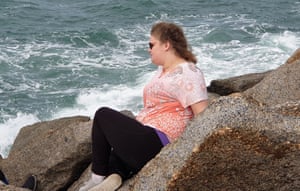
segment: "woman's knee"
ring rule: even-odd
[[[102,107],[98,109],[95,113],[95,118],[98,118],[103,116],[106,115],[106,114],[111,112],[113,110],[111,108],[107,107]]]

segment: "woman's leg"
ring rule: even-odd
[[[160,151],[163,146],[156,132],[153,128],[145,126],[136,120],[124,115],[117,111],[107,108],[101,108],[96,113],[94,119],[92,133],[92,149],[93,153],[92,164],[92,171],[97,174],[102,175],[107,175],[109,171],[109,160],[112,149],[114,154],[124,162],[131,170],[134,173],[138,172],[142,167]]]
[[[132,168],[119,157],[115,154],[114,150],[112,150],[109,161],[109,171],[108,173],[109,175],[114,174],[119,174],[122,178],[122,180],[125,180],[131,177],[132,177],[133,173]]]

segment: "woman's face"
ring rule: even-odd
[[[152,62],[156,65],[163,65],[164,63],[164,54],[166,49],[165,44],[166,43],[161,43],[158,39],[151,35],[150,37],[149,46],[149,51],[148,49]]]

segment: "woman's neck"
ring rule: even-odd
[[[162,64],[163,69],[163,73],[165,73],[171,71],[175,68],[180,64],[185,62],[187,61],[183,59],[178,57],[173,58],[175,59],[169,59],[168,62],[166,62],[163,66]]]

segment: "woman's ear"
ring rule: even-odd
[[[164,49],[167,51],[170,49],[171,45],[169,41],[168,41],[164,43]]]

